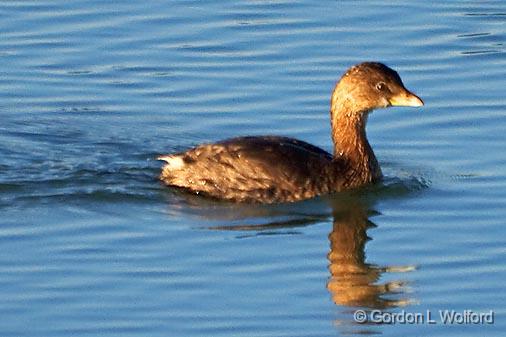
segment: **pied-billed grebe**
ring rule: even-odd
[[[379,165],[366,137],[366,123],[368,115],[373,109],[394,106],[423,106],[423,101],[405,88],[397,72],[381,63],[367,62],[352,66],[341,78],[335,87],[331,99],[330,113],[334,151],[333,156],[322,149],[300,140],[277,136],[254,136],[234,138],[211,144],[204,144],[182,153],[163,155],[157,158],[166,162],[159,177],[165,184],[185,189],[194,193],[231,201],[271,203],[276,202],[290,202],[311,198],[316,196],[354,188],[379,181],[382,175]]]

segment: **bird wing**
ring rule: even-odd
[[[168,179],[161,178],[171,185],[175,185],[223,199],[238,200],[242,201],[260,199],[265,201],[288,200],[296,200],[311,197],[317,194],[326,193],[329,186],[328,177],[331,170],[332,156],[327,152],[306,142],[291,138],[274,136],[253,136],[228,139],[218,143],[201,145],[184,153],[171,156],[173,162],[178,162],[177,168],[165,174]]]

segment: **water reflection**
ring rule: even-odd
[[[377,226],[369,219],[373,216],[379,214],[373,209],[374,201],[358,193],[346,193],[331,198],[317,199],[299,203],[282,205],[256,205],[224,204],[208,201],[201,203],[202,208],[193,208],[199,211],[200,215],[215,221],[220,218],[233,224],[209,226],[208,230],[219,230],[236,231],[242,233],[236,237],[241,238],[254,236],[298,233],[293,229],[332,220],[332,229],[328,236],[330,243],[330,250],[328,254],[330,276],[327,283],[327,288],[335,305],[350,307],[360,307],[374,309],[383,309],[404,306],[414,302],[408,295],[407,288],[407,282],[401,279],[397,280],[381,281],[383,275],[387,273],[397,273],[396,275],[413,270],[414,266],[380,266],[366,262],[365,246],[367,241],[372,239],[366,235],[368,230]],[[259,223],[259,218],[271,220],[269,222]],[[329,205],[331,211],[329,215]]]
[[[413,301],[408,298],[395,298],[401,295],[405,296],[406,282],[401,280],[380,283],[381,275],[386,272],[403,272],[413,270],[412,266],[400,267],[382,267],[372,264],[366,263],[365,248],[366,242],[371,239],[367,236],[367,229],[377,226],[369,218],[374,212],[366,206],[364,201],[357,198],[348,198],[333,201],[333,228],[329,235],[330,249],[328,255],[330,276],[327,287],[332,296],[333,302],[338,305],[349,306],[356,306],[377,309],[382,309],[407,305]]]

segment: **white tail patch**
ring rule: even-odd
[[[182,157],[175,155],[163,155],[157,157],[157,160],[161,160],[166,162],[170,169],[181,169],[185,164],[185,163]]]

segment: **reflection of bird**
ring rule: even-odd
[[[237,238],[265,235],[288,234],[294,233],[297,228],[327,221],[329,204],[332,210],[333,226],[328,236],[330,243],[330,250],[328,254],[330,276],[327,283],[327,287],[335,304],[342,306],[355,306],[376,309],[382,309],[407,305],[417,301],[406,296],[407,281],[401,280],[395,280],[387,282],[381,282],[381,277],[387,273],[402,273],[414,270],[415,266],[386,266],[382,267],[372,264],[366,263],[365,246],[368,240],[367,231],[376,225],[369,220],[370,216],[378,213],[371,208],[373,200],[363,198],[355,193],[349,193],[345,192],[319,200],[311,200],[294,204],[274,205],[235,205],[219,203],[213,203],[213,207],[203,208],[200,215],[213,221],[220,220],[232,220],[232,224],[206,227],[210,230],[229,231],[238,232]],[[255,218],[267,219],[271,222],[258,223]]]
[[[344,74],[336,86],[332,95],[330,112],[334,150],[333,156],[322,149],[302,141],[286,137],[272,136],[239,137],[212,144],[204,144],[183,153],[164,155],[157,158],[166,162],[159,179],[168,185],[179,187],[195,193],[233,201],[270,203],[301,200],[327,193],[349,189],[378,181],[381,177],[381,171],[375,156],[367,140],[365,130],[368,113],[374,109],[392,106],[423,106],[423,101],[405,88],[399,76],[395,71],[380,63],[365,62],[352,67]]]
[[[370,239],[366,234],[367,229],[376,226],[368,218],[367,211],[361,203],[355,203],[351,200],[346,202],[346,207],[334,207],[334,214],[333,229],[329,236],[331,250],[328,254],[329,263],[329,270],[331,274],[327,287],[331,294],[334,302],[339,305],[364,307],[380,309],[405,305],[413,301],[405,299],[388,299],[383,296],[402,292],[405,282],[398,282],[394,281],[381,284],[377,283],[382,273],[387,271],[398,272],[413,270],[413,267],[387,267],[383,268],[365,263],[365,242]]]

